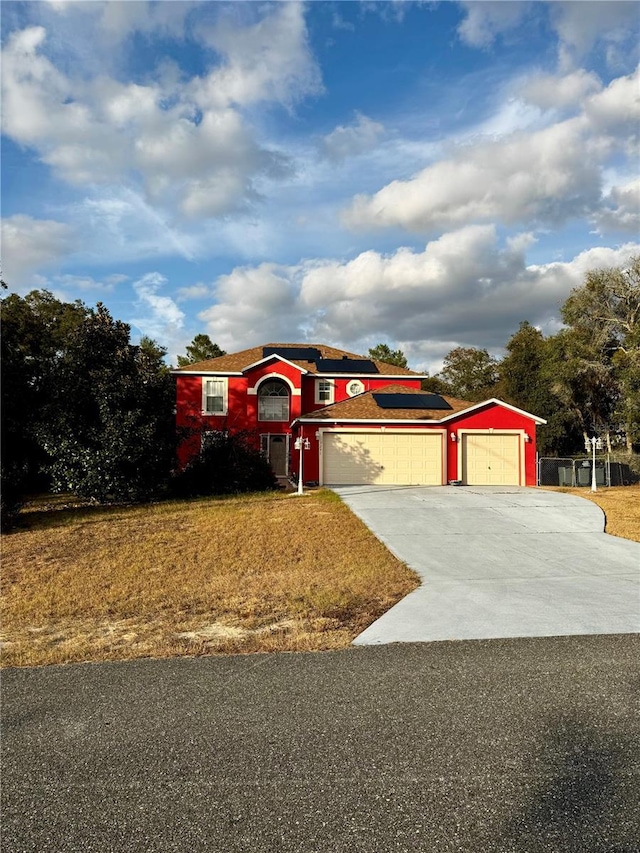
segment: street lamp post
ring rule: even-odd
[[[602,442],[600,438],[594,436],[589,440],[592,446],[592,465],[591,488],[592,493],[597,491],[596,474],[596,449],[600,449],[602,446]]]
[[[296,450],[299,450],[298,488],[297,494],[302,496],[303,492],[303,450],[310,450],[310,440],[307,438],[298,437],[295,441],[294,446]]]

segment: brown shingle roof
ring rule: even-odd
[[[263,347],[313,347],[319,350],[322,358],[331,359],[340,359],[344,356],[350,358],[371,360],[366,356],[362,356],[340,349],[323,344],[277,343],[270,343],[193,364],[178,368],[176,372],[207,372],[212,371],[224,373],[238,373],[250,365],[263,359]],[[422,376],[409,368],[402,368],[379,361],[373,360],[380,375],[396,376],[401,375]],[[311,373],[318,373],[315,362],[287,359]]]
[[[440,395],[452,408],[447,410],[437,409],[383,409],[379,407],[372,394],[402,394],[413,395],[427,393],[416,389],[412,389],[396,384],[391,384],[373,391],[364,393],[352,398],[303,415],[302,418],[334,421],[351,420],[440,420],[469,408],[476,404],[447,396]]]

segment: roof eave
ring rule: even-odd
[[[495,398],[487,400],[448,414],[439,419],[427,418],[401,419],[362,418],[343,418],[339,417],[323,418],[315,418],[311,416],[295,419],[301,423],[373,423],[377,424],[392,423],[417,423],[428,424],[447,423],[457,418],[465,416],[472,412],[492,404],[498,405],[532,420],[539,425],[547,424],[546,420]]]
[[[405,374],[364,373],[361,372],[347,373],[333,371],[331,372],[318,372],[313,375],[319,377],[351,379],[356,378],[364,380],[368,379],[401,380],[411,379],[420,380],[428,378],[428,375],[416,374],[409,373]]]
[[[201,376],[205,375],[210,376],[241,376],[244,374],[240,371],[233,371],[199,370],[172,369],[170,373],[177,376],[184,375],[194,375]]]
[[[259,360],[245,367],[238,375],[244,374],[253,369],[273,360],[277,360],[290,366],[305,374],[310,372],[298,364],[274,353]]]
[[[502,407],[533,420],[536,424],[543,425],[547,423],[546,420],[524,410],[507,403],[496,398],[490,398],[490,399],[477,403],[467,408],[447,417],[447,419],[468,413],[489,405],[494,404]]]
[[[391,419],[355,418],[303,418],[302,417],[294,420],[291,424],[291,428],[298,423],[303,424],[307,423],[320,424],[324,423],[329,424],[345,423],[352,424],[358,423],[373,424],[435,424],[442,423],[444,419],[428,419],[424,418],[408,419]]]

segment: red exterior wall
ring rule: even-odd
[[[486,407],[446,423],[449,434],[454,433],[458,439],[458,429],[488,430],[492,429],[497,432],[501,430],[522,430],[531,437],[531,442],[524,442],[525,462],[525,485],[534,487],[537,483],[536,460],[536,422],[532,419],[497,404],[492,404]],[[458,470],[458,460],[457,443],[452,442],[449,437],[448,445],[449,451],[447,455],[448,461],[447,480],[461,479],[463,473]]]
[[[205,415],[202,411],[202,382],[204,377],[200,375],[177,374],[176,405],[176,423],[178,428],[190,432],[180,443],[178,454],[180,464],[184,465],[194,456],[200,452],[200,433],[207,430],[226,430],[255,432],[257,442],[259,434],[290,434],[290,423],[301,415],[322,408],[325,404],[315,402],[316,375],[304,374],[293,365],[275,359],[250,370],[245,376],[228,376],[228,410],[226,415]],[[290,392],[290,416],[288,422],[258,421],[258,394],[248,393],[249,389],[255,389],[260,381],[280,377],[287,378],[299,394]],[[339,402],[348,398],[346,386],[354,377],[334,379],[334,402]],[[360,377],[366,390],[374,390],[390,384],[389,377]],[[420,378],[403,377],[391,382],[411,388],[420,388]],[[297,472],[298,454],[292,450],[292,467]],[[318,480],[317,468],[318,464],[316,451],[315,469],[317,474],[304,479]]]
[[[304,424],[300,424],[297,430],[292,431],[294,438],[300,437],[309,439],[310,447],[309,451],[303,450],[303,476],[304,482],[319,482],[319,441],[316,437],[316,432],[324,425]],[[291,471],[296,479],[298,473],[300,452],[294,449],[294,441],[292,438],[291,445]]]
[[[176,393],[176,425],[179,432],[184,431],[184,435],[180,437],[178,452],[179,465],[183,466],[200,452],[200,435],[203,431],[229,429],[237,432],[253,428],[257,413],[252,420],[247,404],[247,379],[243,377],[228,377],[228,410],[226,415],[205,415],[202,411],[202,376],[184,374],[177,376]]]
[[[310,440],[310,449],[303,451],[303,472],[305,482],[319,481],[319,441],[315,436],[319,429],[333,426],[333,422],[321,421],[314,424],[298,425],[297,430],[290,431],[290,422],[324,406],[315,402],[316,375],[304,374],[293,365],[275,359],[253,369],[245,375],[228,377],[228,410],[226,415],[203,415],[202,410],[202,375],[177,374],[176,422],[178,429],[186,430],[189,434],[183,437],[179,449],[179,461],[182,466],[200,452],[200,433],[206,430],[248,431],[255,434],[257,444],[260,434],[292,434],[289,471],[294,474],[298,473],[299,453],[293,446],[293,439],[299,435]],[[462,474],[458,469],[458,443],[450,438],[453,433],[458,439],[458,430],[522,430],[530,436],[531,441],[524,444],[526,486],[536,486],[536,469],[535,420],[496,404],[491,404],[483,408],[440,424],[423,425],[424,429],[447,429],[446,449],[446,481],[460,479]],[[290,418],[285,422],[258,421],[258,395],[248,391],[257,389],[261,380],[277,376],[286,378],[290,384]],[[420,378],[404,377],[391,380],[387,377],[363,377],[361,379],[366,391],[383,387],[391,382],[415,389],[420,388]],[[335,403],[349,398],[345,389],[353,377],[335,379]],[[343,424],[345,429],[356,426],[375,430],[383,425],[363,422],[359,424]],[[393,429],[416,429],[418,422],[403,424],[392,424]]]
[[[362,376],[358,377],[341,378],[335,377],[330,380],[334,382],[334,402],[340,402],[349,398],[347,391],[347,385],[355,378],[359,378],[364,386],[364,392],[373,391],[391,384],[395,384],[414,389],[420,389],[420,378],[405,377],[391,379],[379,376],[373,377]],[[315,402],[315,384],[318,377],[314,375],[302,376],[302,413],[309,413],[322,407],[326,404]]]
[[[524,442],[525,464],[525,486],[535,486],[537,482],[536,467],[535,421],[496,404],[491,404],[485,408],[443,423],[424,424],[423,429],[446,429],[447,435],[445,443],[446,481],[462,479],[462,472],[458,470],[458,441],[451,441],[451,433],[458,439],[458,430],[493,430],[497,432],[504,430],[521,430],[530,436],[531,442]],[[319,461],[319,441],[316,437],[316,433],[319,429],[333,428],[335,422],[325,421],[314,424],[304,424],[300,426],[300,434],[310,440],[310,451],[304,451],[303,473],[305,482],[320,480]],[[356,428],[372,430],[378,429],[384,425],[365,422],[337,424],[338,428]],[[421,425],[417,422],[403,424],[390,424],[388,428],[399,429],[414,429]],[[299,452],[295,450],[292,462],[292,469],[297,473]]]

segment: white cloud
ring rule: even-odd
[[[407,181],[393,181],[372,196],[358,195],[344,214],[345,225],[355,229],[400,226],[414,232],[453,227],[472,222],[502,221],[511,224],[520,222],[557,223],[590,209],[600,196],[600,174],[598,161],[584,139],[582,122],[570,120],[533,133],[517,133],[504,140],[461,147],[454,158],[437,162]]]
[[[405,18],[405,10],[409,5],[406,0],[361,0],[360,9],[362,14],[368,13],[372,13],[380,17],[383,21],[398,24],[403,22]],[[414,0],[415,5],[428,5],[431,0]]]
[[[621,186],[614,186],[604,199],[602,207],[598,212],[594,220],[599,233],[605,233],[611,231],[622,231],[637,235],[640,231],[640,179],[636,179]]]
[[[595,130],[611,134],[631,134],[638,137],[638,124],[640,120],[640,66],[631,74],[614,79],[605,89],[589,97],[585,103],[585,112]]]
[[[581,115],[537,129],[515,132],[501,138],[469,138],[465,144],[457,147],[449,159],[437,161],[408,180],[391,182],[372,195],[358,194],[343,214],[343,222],[353,230],[401,227],[417,233],[460,226],[474,222],[530,223],[540,225],[556,225],[575,217],[595,215],[601,200],[602,169],[614,150],[619,148],[631,156],[640,116],[639,77],[637,72],[615,79],[603,90],[586,96]],[[557,78],[558,104],[580,90],[586,95],[595,84],[595,79],[573,74],[567,76],[563,92],[562,78]],[[547,96],[552,87],[551,79],[542,79],[537,94]]]
[[[212,339],[227,349],[235,350],[269,339],[294,340],[321,340],[361,352],[382,339],[391,341],[416,358],[429,352],[429,361],[414,366],[430,366],[452,348],[452,343],[499,349],[523,319],[545,328],[557,321],[559,307],[573,287],[581,283],[587,270],[596,267],[621,265],[640,248],[635,242],[616,248],[599,247],[587,250],[568,262],[527,266],[525,252],[533,240],[532,234],[517,235],[501,247],[493,226],[469,226],[429,242],[421,252],[402,247],[389,256],[368,250],[350,261],[310,260],[291,266],[268,264],[238,268],[218,279],[214,287],[216,303],[199,315]]]
[[[526,2],[503,2],[503,0],[486,0],[482,3],[475,0],[462,0],[461,5],[465,8],[466,16],[458,27],[458,34],[463,41],[472,46],[482,48],[490,47],[498,35],[513,29],[518,25],[529,12],[530,4]]]
[[[352,22],[346,21],[338,11],[334,10],[332,16],[332,27],[337,30],[355,31],[355,26]]]
[[[233,104],[248,105],[261,100],[266,100],[289,104],[305,95],[319,93],[322,89],[319,69],[309,49],[303,6],[298,2],[284,2],[274,6],[255,23],[238,27],[235,18],[238,7],[234,7],[229,14],[222,16],[215,26],[201,31],[201,37],[225,59],[224,64],[204,76],[193,80],[194,99],[203,109]]]
[[[523,96],[529,103],[534,104],[544,110],[553,109],[560,109],[581,106],[585,97],[601,90],[602,84],[597,75],[582,69],[566,74],[567,75],[538,74],[527,81],[520,91]]]
[[[525,131],[539,128],[544,125],[541,110],[536,106],[519,97],[507,97],[498,106],[497,110],[482,121],[479,125],[467,128],[453,139],[453,143],[475,143],[481,139],[498,139],[520,131]]]
[[[191,300],[202,299],[210,295],[212,291],[210,286],[200,282],[199,282],[194,285],[178,288],[175,301],[180,302]]]
[[[107,293],[112,293],[120,283],[121,285],[128,280],[128,276],[117,274],[108,275],[104,279],[98,280],[91,276],[70,274],[52,276],[52,282],[54,286],[66,289],[76,290],[88,292]]]
[[[121,260],[136,260],[152,257],[163,257],[175,255],[192,261],[199,250],[197,236],[172,224],[168,216],[147,202],[141,195],[125,187],[115,188],[101,188],[70,211],[80,228],[84,230],[83,254],[94,260],[104,256],[105,245],[109,247],[110,255]]]
[[[197,315],[199,319],[205,322],[209,331],[215,335],[213,339],[223,348],[231,351],[240,349],[247,341],[251,345],[270,340],[304,340],[306,335],[300,322],[304,319],[296,308],[297,267],[284,267],[271,263],[264,263],[256,267],[238,267],[228,275],[220,277],[215,284],[216,304]]]
[[[354,123],[348,126],[340,125],[322,139],[321,149],[325,157],[333,163],[337,164],[349,158],[369,151],[375,147],[384,129],[383,125],[360,113],[356,113],[356,119]]]
[[[112,0],[101,5],[100,29],[113,39],[122,39],[134,32],[151,33],[157,33],[166,36],[181,37],[184,33],[184,22],[187,15],[197,4],[186,0],[179,2],[163,2],[155,3],[138,0],[131,2],[120,2]]]
[[[144,275],[132,285],[137,298],[136,308],[142,313],[130,321],[141,333],[161,342],[171,353],[181,348],[184,342],[184,335],[183,331],[185,316],[182,311],[171,297],[162,295],[159,291],[168,283],[167,278],[155,271]]]
[[[52,220],[35,219],[24,214],[17,214],[2,221],[2,238],[3,278],[13,290],[24,290],[34,284],[33,274],[38,270],[54,267],[68,257],[77,247],[77,236],[72,227],[65,223]]]
[[[563,0],[563,2],[555,2],[548,5],[552,21],[560,40],[560,67],[568,68],[590,51],[597,42],[601,41],[610,46],[620,45],[635,39],[638,25],[638,11],[636,3],[625,0],[606,0],[606,2],[578,2]]]
[[[177,70],[164,65],[142,83],[126,83],[76,64],[74,73],[63,72],[47,54],[48,44],[46,28],[37,25],[10,34],[3,56],[4,132],[19,144],[33,148],[61,179],[78,186],[101,184],[144,188],[149,201],[193,218],[218,217],[247,205],[258,197],[254,182],[262,175],[272,181],[290,173],[287,157],[260,144],[245,109],[262,101],[289,105],[296,99],[320,90],[319,72],[309,50],[303,10],[299,3],[285,3],[250,11],[257,21],[245,26],[232,23],[229,11],[220,13],[218,22],[201,32],[218,52],[208,73],[184,81]],[[103,6],[103,16],[113,16],[122,31],[143,27],[145,4],[116,3]],[[160,27],[161,8],[175,3],[152,4],[152,18]],[[54,51],[61,51],[56,38]]]
[[[179,2],[149,2],[149,0],[98,0],[47,0],[47,5],[55,12],[64,17],[76,16],[80,13],[97,18],[100,35],[107,38],[110,42],[121,41],[136,32],[147,34],[156,33],[177,38],[184,34],[185,19],[193,8],[199,4],[190,0],[179,0]]]
[[[489,49],[498,36],[514,32],[528,16],[532,18],[531,25],[535,25],[534,14],[543,10],[548,12],[550,24],[558,36],[558,53],[559,67],[565,71],[570,70],[599,42],[606,46],[606,54],[611,67],[615,67],[626,52],[626,57],[637,52],[637,31],[638,19],[637,4],[623,0],[608,0],[597,2],[577,2],[573,0],[558,0],[544,4],[503,0],[461,0],[460,4],[466,13],[457,30],[461,40],[473,47]]]

